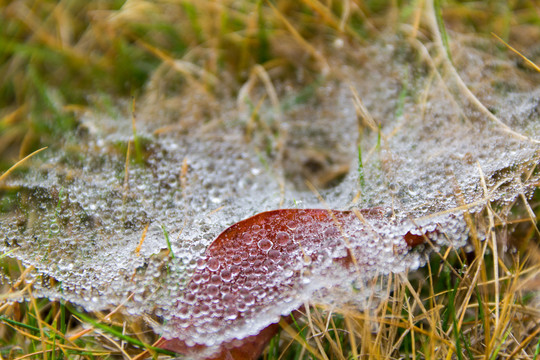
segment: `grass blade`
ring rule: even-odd
[[[43,147],[43,148],[37,150],[28,155],[16,163],[0,176],[0,183],[13,171],[19,166],[27,160],[33,156],[46,149],[47,149],[47,147]]]
[[[85,322],[86,322],[97,328],[131,344],[140,347],[140,348],[152,350],[159,353],[170,355],[176,355],[175,353],[170,351],[159,348],[146,344],[139,340],[123,334],[123,333],[111,327],[101,323],[95,320],[90,317],[79,312],[72,307],[70,305],[68,308],[70,312]]]

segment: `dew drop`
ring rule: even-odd
[[[231,258],[233,264],[238,265],[242,263],[242,257],[239,255],[237,254],[233,256],[232,259]]]
[[[241,301],[237,303],[237,307],[238,311],[243,312],[245,312],[247,310],[248,306],[244,301]]]
[[[211,271],[217,271],[219,268],[220,267],[219,260],[215,258],[212,258],[208,260],[207,264],[207,268]]]
[[[232,273],[231,270],[227,269],[223,269],[220,274],[220,278],[224,281],[227,282],[231,281],[232,277]]]
[[[297,227],[297,223],[294,221],[291,221],[287,222],[286,226],[291,230],[295,230]]]
[[[207,294],[211,297],[213,298],[218,295],[219,291],[219,288],[215,285],[209,285],[207,289]]]
[[[58,234],[60,230],[60,229],[59,225],[55,222],[51,224],[50,229],[51,233],[54,234]]]
[[[273,243],[269,240],[267,239],[263,239],[259,241],[257,245],[258,245],[259,249],[264,250],[262,251],[268,252],[273,247]]]
[[[230,305],[230,306],[226,308],[224,315],[225,319],[228,320],[235,320],[238,316],[237,309],[232,305]]]
[[[221,282],[221,277],[217,275],[212,275],[210,279],[210,283],[213,285],[219,285]]]
[[[281,246],[285,246],[289,243],[290,239],[290,235],[288,233],[281,231],[279,232],[278,232],[276,236],[276,240],[277,244]]]
[[[391,193],[395,194],[398,193],[399,189],[399,185],[398,184],[394,182],[390,182],[388,185],[388,189]]]
[[[202,278],[201,274],[195,274],[192,278],[193,283],[197,284],[201,284],[199,283],[203,282],[203,278]]]
[[[281,257],[281,253],[277,250],[276,250],[273,249],[268,252],[268,256],[271,260],[276,261]]]

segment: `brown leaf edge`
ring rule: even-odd
[[[280,328],[280,323],[273,323],[265,328],[257,334],[245,338],[241,340],[236,340],[222,344],[217,352],[205,360],[254,360],[259,358],[272,338],[277,334]],[[203,345],[198,345],[191,347],[187,346],[184,341],[177,339],[168,339],[160,338],[153,346],[181,354],[192,354],[203,350],[207,347]],[[289,316],[285,316],[281,319],[288,324],[293,322],[295,317],[300,316],[300,312],[296,311]]]

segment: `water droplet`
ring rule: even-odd
[[[233,256],[231,260],[233,264],[239,265],[243,260],[241,256],[237,254]]]
[[[295,230],[297,227],[297,223],[294,221],[291,221],[287,222],[286,226],[291,230]]]
[[[258,244],[257,244],[260,249],[266,252],[273,248],[273,243],[269,240],[267,239],[263,239],[259,241]]]
[[[288,233],[280,231],[281,232],[278,232],[276,236],[276,240],[277,244],[281,246],[285,246],[289,243],[290,239],[290,235]]]
[[[230,306],[225,309],[224,318],[227,320],[234,320],[238,317],[238,313],[236,308],[231,304]]]
[[[58,234],[60,230],[60,229],[59,225],[55,222],[50,225],[50,230],[52,234]]]
[[[221,276],[217,275],[212,275],[210,279],[210,283],[213,285],[217,285],[221,284]]]
[[[236,275],[240,273],[241,269],[242,268],[238,265],[231,265],[230,270],[232,275]]]
[[[207,263],[207,268],[211,271],[216,271],[219,269],[220,265],[219,260],[215,258],[210,258]]]
[[[203,270],[205,269],[207,265],[204,259],[198,259],[196,263],[196,266],[198,270]]]
[[[215,285],[209,285],[207,289],[207,294],[211,297],[213,298],[218,295],[219,291],[219,288]]]
[[[241,312],[245,312],[247,310],[248,306],[244,301],[241,301],[237,303],[237,310]]]
[[[414,196],[418,194],[419,192],[419,187],[415,184],[410,184],[408,187],[408,191],[410,195]]]
[[[252,305],[255,301],[255,297],[250,293],[245,296],[244,297],[244,303],[249,306],[250,305]]]
[[[281,253],[277,250],[271,250],[268,252],[268,256],[271,260],[276,261],[280,259],[281,257]]]
[[[226,282],[228,282],[232,280],[232,272],[228,269],[223,269],[220,274],[221,279]]]

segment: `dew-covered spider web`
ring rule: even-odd
[[[168,105],[166,97],[149,84],[147,98],[139,100],[134,129],[130,117],[88,113],[81,116],[79,129],[33,158],[24,172],[10,177],[3,185],[4,212],[0,216],[0,251],[35,269],[26,277],[34,281],[32,295],[72,301],[90,311],[111,308],[120,304],[132,315],[154,315],[156,330],[168,337],[177,337],[189,344],[214,345],[252,335],[309,300],[336,302],[331,290],[339,287],[341,301],[356,301],[363,296],[352,284],[375,275],[417,268],[426,261],[430,246],[421,245],[411,250],[403,240],[406,233],[426,234],[435,245],[465,246],[469,233],[463,214],[481,215],[487,203],[510,204],[519,196],[529,197],[538,181],[540,126],[540,76],[529,69],[516,67],[513,61],[490,55],[493,42],[455,35],[451,60],[471,94],[466,93],[435,47],[397,38],[384,38],[358,50],[342,49],[329,57],[330,74],[302,88],[295,80],[277,79],[273,82],[280,104],[271,103],[265,95],[269,88],[256,79],[236,96],[218,100],[189,88]],[[289,208],[311,208],[345,210],[375,208],[380,216],[368,216],[339,232],[328,233],[333,221],[312,226],[313,218],[282,236],[304,236],[318,239],[317,248],[307,248],[279,261],[286,248],[278,248],[276,241],[257,242],[272,261],[244,250],[241,241],[224,256],[224,264],[206,263],[205,250],[225,228],[263,211]],[[350,248],[362,261],[363,271],[347,270],[339,261]],[[270,221],[261,229],[277,240]],[[313,261],[308,257],[316,251],[319,255]],[[210,287],[212,280],[223,287]],[[4,275],[6,284],[14,280]],[[203,288],[212,293],[196,293]],[[239,294],[232,300],[226,294]],[[231,274],[233,264],[239,272]]]

